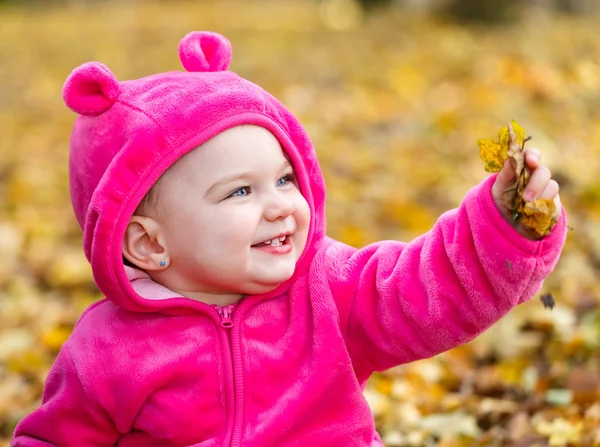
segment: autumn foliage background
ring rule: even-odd
[[[393,6],[367,12],[351,0],[134,1],[71,2],[0,2],[0,280],[0,446],[6,446],[17,421],[39,405],[43,383],[50,365],[81,312],[100,297],[81,249],[81,236],[69,202],[67,168],[69,134],[75,115],[62,104],[61,87],[70,70],[87,60],[101,60],[122,80],[180,68],[177,53],[178,39],[191,30],[210,29],[227,35],[234,47],[231,69],[271,91],[301,119],[315,143],[328,183],[328,234],[357,247],[382,238],[408,240],[428,230],[442,212],[457,206],[468,189],[486,176],[475,140],[495,137],[498,129],[515,118],[532,138],[560,186],[571,229],[561,261],[541,291],[552,294],[558,304],[552,311],[543,307],[538,296],[518,308],[477,340],[437,357],[407,365],[373,377],[365,393],[375,413],[377,426],[388,446],[562,445],[600,446],[600,50],[597,17],[566,16],[546,11],[529,12],[502,24],[463,24],[430,12]]]

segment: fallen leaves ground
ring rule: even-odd
[[[407,365],[373,377],[366,393],[387,446],[600,446],[600,180],[600,44],[595,23],[581,19],[534,17],[505,28],[466,28],[393,9],[364,18],[357,9],[341,11],[309,1],[131,1],[67,2],[67,6],[0,6],[0,321],[0,446],[5,446],[17,421],[37,406],[47,370],[81,311],[98,296],[80,246],[80,236],[69,203],[67,181],[67,140],[74,116],[61,104],[61,85],[72,68],[87,60],[101,60],[122,80],[179,67],[176,48],[179,38],[192,29],[211,29],[228,35],[235,49],[232,69],[270,90],[299,116],[316,143],[328,182],[328,228],[332,236],[358,246],[381,238],[409,239],[428,229],[440,213],[457,205],[469,187],[485,176],[475,141],[515,118],[536,139],[528,144],[543,149],[543,159],[561,185],[561,196],[572,227],[561,262],[541,292],[552,293],[558,305],[550,312],[536,296],[473,342],[437,357]]]

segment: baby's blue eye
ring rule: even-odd
[[[277,180],[277,186],[284,186],[287,184],[295,181],[295,175],[293,174],[287,174]]]
[[[247,196],[250,192],[250,187],[242,187],[233,192],[230,196],[231,197],[243,197]]]

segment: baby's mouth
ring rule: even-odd
[[[272,246],[275,247],[285,245],[288,241],[288,236],[283,236],[268,240],[261,243],[253,245],[252,247]]]

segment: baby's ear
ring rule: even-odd
[[[140,216],[132,216],[127,226],[124,236],[122,250],[123,256],[130,262],[139,268],[148,271],[164,270],[168,265],[168,254],[162,228],[158,222],[150,217]]]

